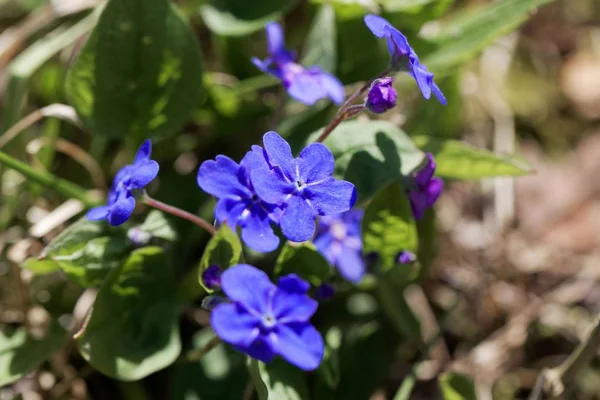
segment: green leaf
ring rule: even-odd
[[[267,364],[254,359],[249,358],[249,364],[250,374],[258,395],[258,400],[308,400],[308,389],[305,380],[303,371],[289,364],[282,359],[278,358]]]
[[[477,398],[475,387],[471,378],[465,375],[456,373],[445,373],[438,378],[438,383],[444,400],[476,400]]]
[[[397,263],[396,257],[401,251],[406,250],[416,253],[418,246],[418,238],[415,221],[412,214],[408,197],[399,181],[391,184],[378,193],[366,208],[361,227],[364,254],[377,253],[383,271],[391,270]]]
[[[103,10],[98,23],[67,76],[67,96],[88,129],[94,134],[116,137],[132,136],[138,140],[148,137],[157,138],[173,135],[186,121],[199,102],[202,85],[202,63],[197,41],[188,23],[169,0],[110,0]]]
[[[305,45],[306,51],[302,59],[301,64],[308,66],[318,65],[325,71],[333,73],[335,72],[337,60],[337,34],[334,8],[331,4],[327,3],[321,6],[315,17]]]
[[[32,370],[39,364],[46,359],[54,352],[60,348],[67,340],[67,332],[60,327],[57,323],[52,322],[44,337],[40,339],[36,339],[28,335],[26,328],[22,327],[17,329],[12,330],[9,328],[0,330],[0,386],[8,385]]]
[[[208,399],[223,400],[239,400],[243,398],[243,394],[249,378],[244,355],[225,343],[222,342],[196,362],[177,363],[169,373],[170,389],[170,395],[164,398],[192,400]],[[211,328],[205,328],[195,334],[192,339],[192,350],[202,349],[215,336]]]
[[[220,266],[223,270],[241,262],[243,256],[242,251],[242,245],[240,240],[236,233],[227,225],[223,224],[217,231],[215,235],[211,239],[207,245],[200,261],[200,266],[198,270],[198,279],[203,288],[209,293],[212,293],[212,290],[206,287],[202,279],[202,274],[209,266],[214,264]]]
[[[336,162],[335,176],[349,181],[356,185],[360,202],[367,200],[393,181],[411,173],[423,160],[423,153],[415,147],[410,138],[401,130],[391,123],[386,121],[348,121],[339,125],[324,142],[334,155]],[[306,142],[312,142],[320,135],[321,129],[310,136]]]
[[[162,369],[174,362],[180,353],[181,348],[178,323],[179,306],[174,299],[175,287],[172,269],[162,249],[155,247],[147,247],[133,251],[129,257],[118,269],[112,270],[99,290],[91,313],[82,331],[76,336],[80,353],[92,366],[108,376],[125,381],[139,380],[150,374]]]
[[[424,23],[435,19],[445,13],[455,0],[379,0],[382,6],[390,23],[395,26],[402,27],[403,32],[409,31],[418,32]]]
[[[483,178],[501,176],[519,176],[527,174],[531,172],[531,168],[524,162],[510,156],[506,156],[495,154],[487,150],[479,149],[459,141],[450,139],[442,139],[430,136],[415,136],[413,139],[416,145],[424,151],[432,153],[437,164],[436,175],[447,178],[467,180],[477,180]]]
[[[147,216],[143,224],[138,228],[142,231],[150,235],[151,237],[158,238],[171,242],[177,241],[177,233],[173,227],[163,213],[157,210],[151,210]]]
[[[382,310],[387,317],[397,333],[407,338],[415,339],[420,337],[420,323],[410,308],[404,297],[404,288],[407,283],[402,270],[407,266],[402,266],[390,272],[379,280],[377,289],[377,293]]]
[[[284,246],[276,262],[274,273],[277,275],[282,275],[291,273],[295,273],[308,281],[314,286],[318,286],[325,281],[328,280],[332,273],[332,269],[325,258],[321,255],[313,244],[309,242],[294,244],[287,242]]]
[[[297,4],[299,0],[259,0],[251,1],[229,0],[211,0],[201,7],[201,14],[204,21],[210,30],[216,34],[230,36],[241,36],[254,32],[263,28],[267,22],[279,19],[289,11]]]
[[[109,229],[106,223],[87,220],[86,216],[82,218],[67,228],[59,235],[45,248],[37,259],[33,258],[26,260],[23,266],[38,274],[46,274],[61,269],[68,277],[84,287],[98,287],[110,271],[118,267],[127,257],[132,250],[132,246],[123,228]]]
[[[339,383],[341,376],[339,354],[342,343],[342,333],[340,327],[333,326],[324,334],[325,344],[325,348],[323,360],[317,371],[323,380],[330,389],[335,389]]]
[[[554,0],[499,0],[481,6],[474,10],[470,9],[455,16],[446,22],[434,40],[436,46],[436,50],[421,57],[430,70],[436,70],[448,69],[461,63],[471,58],[495,40],[513,31],[522,23],[539,7]]]

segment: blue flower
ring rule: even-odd
[[[261,168],[251,171],[251,181],[259,197],[265,202],[278,205],[283,210],[280,217],[280,223],[283,234],[291,241],[300,242],[309,240],[315,232],[315,221],[317,216],[337,214],[349,210],[354,204],[356,200],[356,189],[352,183],[331,177],[334,170],[334,157],[327,147],[319,143],[310,144],[301,152],[298,158],[293,157],[288,143],[275,132],[267,132],[263,138],[264,147],[270,168]]]
[[[96,207],[88,211],[87,216],[88,220],[107,220],[110,225],[117,226],[122,224],[128,220],[133,212],[136,204],[133,191],[142,189],[150,183],[157,175],[159,170],[159,166],[157,162],[150,159],[152,147],[151,141],[147,140],[142,143],[137,152],[133,164],[125,166],[119,170],[115,177],[111,188],[109,192],[107,204],[103,206]]]
[[[241,236],[245,243],[254,250],[268,252],[276,249],[279,243],[279,239],[274,233],[270,223],[277,221],[279,211],[277,206],[263,201],[258,197],[250,180],[250,172],[256,169],[269,168],[261,146],[253,146],[251,151],[246,154],[239,165],[228,157],[221,155],[217,156],[215,160],[209,160],[202,163],[197,173],[197,183],[203,190],[219,199],[215,208],[215,217],[219,223],[227,222],[232,228],[241,227]]]
[[[361,226],[360,226],[363,215],[362,209],[353,209],[342,214],[330,216],[325,216],[320,218],[318,232],[313,244],[323,254],[330,264],[336,267],[342,276],[347,280],[356,284],[360,282],[365,273],[365,263],[362,257]]]
[[[432,207],[439,197],[443,189],[444,184],[442,179],[433,176],[435,171],[436,166],[432,153],[427,153],[426,156],[427,161],[425,166],[414,175],[414,179],[415,187],[408,190],[408,193],[412,211],[415,219],[422,219],[426,209]]]
[[[344,101],[345,95],[343,86],[339,80],[334,76],[321,70],[317,65],[307,68],[295,63],[296,54],[285,49],[284,38],[281,26],[277,23],[271,22],[265,26],[270,56],[263,61],[253,56],[252,61],[257,68],[266,73],[273,75],[282,81],[290,96],[298,101],[308,105],[312,105],[321,99],[329,97],[336,104],[340,104]]]
[[[275,355],[280,355],[289,362],[304,370],[314,370],[321,362],[324,351],[324,344],[321,335],[310,323],[310,319],[317,309],[317,302],[306,295],[309,284],[294,274],[287,275],[280,278],[276,287],[264,272],[250,265],[240,264],[227,269],[222,275],[222,289],[232,303],[218,305],[212,312],[210,322],[214,331],[221,339],[254,358],[266,362],[271,361]]]
[[[428,71],[427,67],[421,64],[417,55],[409,44],[405,36],[385,19],[376,15],[370,14],[364,17],[365,24],[372,31],[374,35],[380,38],[385,37],[391,58],[390,65],[396,70],[406,71],[414,78],[422,93],[424,98],[430,99],[432,92],[442,105],[448,104],[445,97],[434,81],[434,74]]]
[[[369,91],[365,105],[372,113],[383,113],[392,108],[395,107],[397,99],[397,93],[392,84],[394,79],[391,77],[386,77],[384,78],[378,79],[373,82]]]

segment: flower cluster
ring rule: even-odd
[[[267,24],[265,28],[270,56],[263,61],[255,57],[251,60],[257,68],[276,77],[281,80],[289,95],[298,101],[308,105],[312,105],[321,99],[329,97],[336,104],[341,104],[345,98],[344,88],[340,81],[334,76],[321,70],[317,65],[307,68],[295,62],[296,54],[285,49],[284,38],[281,26],[277,23],[272,22]]]
[[[157,175],[159,170],[159,166],[157,162],[150,159],[152,147],[151,141],[147,140],[142,143],[137,152],[133,164],[125,166],[119,170],[114,179],[108,197],[108,201],[106,205],[93,208],[87,212],[87,218],[90,220],[107,220],[110,225],[117,226],[126,222],[133,212],[136,203],[133,191],[142,189],[150,183]]]
[[[364,17],[365,23],[375,36],[386,39],[391,58],[390,65],[394,70],[408,72],[415,80],[425,99],[429,99],[432,93],[443,106],[447,104],[445,97],[434,81],[434,74],[430,72],[420,61],[417,55],[408,42],[406,37],[386,20],[379,16],[370,14]]]
[[[238,164],[226,156],[217,156],[215,161],[206,161],[200,167],[197,178],[199,186],[207,192],[219,198],[215,211],[215,216],[220,223],[227,221],[231,227],[241,227],[243,241],[256,251],[272,251],[279,245],[279,239],[274,233],[270,223],[279,224],[284,235],[291,241],[300,242],[308,240],[313,236],[315,229],[315,221],[318,216],[336,214],[350,209],[356,201],[356,189],[350,182],[333,179],[334,160],[333,155],[324,145],[317,143],[310,144],[300,154],[298,158],[293,157],[289,144],[275,132],[267,132],[263,138],[264,149],[255,145]]]
[[[240,264],[227,269],[221,276],[222,289],[231,302],[217,305],[211,313],[211,326],[221,339],[233,345],[239,350],[263,362],[270,362],[276,355],[280,355],[289,362],[304,370],[314,370],[321,362],[324,352],[324,344],[321,335],[309,321],[317,309],[318,303],[307,295],[309,284],[293,273],[280,278],[276,287],[264,272],[250,265]]]
[[[443,189],[443,180],[433,176],[436,168],[436,165],[432,153],[426,153],[426,165],[414,175],[414,187],[409,189],[408,193],[412,211],[415,219],[422,219],[426,209],[432,207],[439,197]]]

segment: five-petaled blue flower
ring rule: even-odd
[[[263,362],[270,362],[276,355],[280,355],[289,362],[304,370],[314,370],[321,362],[324,351],[323,338],[310,322],[311,316],[315,313],[318,304],[306,294],[310,285],[293,273],[280,278],[277,286],[272,283],[264,272],[250,265],[240,264],[227,269],[221,276],[222,289],[231,302],[216,306],[211,313],[211,325],[217,335],[223,340],[233,345],[239,350]]]
[[[202,163],[197,173],[197,183],[204,191],[215,196],[219,199],[215,208],[215,217],[219,223],[227,222],[232,228],[241,227],[242,238],[247,245],[258,251],[268,252],[276,249],[279,243],[279,239],[274,233],[270,223],[277,221],[279,209],[276,205],[267,203],[258,197],[250,180],[250,172],[256,169],[269,168],[261,146],[252,146],[252,150],[247,153],[239,164],[228,157],[223,155],[218,155],[215,160],[209,160]]]
[[[336,77],[323,71],[317,66],[306,68],[294,62],[296,57],[294,52],[285,49],[284,38],[281,26],[275,22],[270,22],[265,26],[270,56],[264,60],[253,57],[252,62],[262,71],[273,75],[282,81],[290,96],[298,101],[308,105],[312,105],[321,99],[329,97],[335,104],[341,104],[344,100],[345,95],[343,85]]]
[[[396,70],[402,70],[407,72],[414,78],[422,93],[425,99],[430,99],[432,92],[441,104],[446,105],[447,101],[440,89],[433,80],[434,76],[423,64],[421,64],[417,55],[409,44],[405,36],[385,19],[376,15],[370,14],[364,17],[365,24],[372,31],[374,35],[380,38],[385,37],[391,58],[390,65]]]
[[[151,140],[146,140],[141,145],[136,154],[133,164],[125,166],[119,170],[114,179],[108,197],[107,205],[96,207],[88,211],[87,216],[88,220],[102,220],[106,219],[110,225],[117,226],[122,224],[127,221],[133,212],[136,204],[133,191],[142,189],[146,186],[157,176],[159,169],[159,164],[155,161],[150,159],[152,147]]]
[[[353,184],[349,182],[335,179],[331,176],[334,170],[334,157],[327,147],[319,143],[310,144],[301,152],[298,158],[293,157],[289,144],[275,132],[267,132],[263,138],[264,148],[270,168],[259,168],[251,171],[251,181],[259,197],[265,202],[278,205],[283,210],[280,217],[280,223],[283,234],[291,241],[298,242],[309,240],[315,232],[315,223],[317,216],[337,214],[349,210],[354,204],[356,200],[356,190]]]
[[[365,273],[365,263],[362,257],[361,228],[360,226],[363,215],[362,209],[353,209],[342,214],[330,216],[325,216],[320,218],[318,232],[314,244],[317,248],[325,257],[331,265],[335,266],[343,277],[347,280],[356,284],[360,282]]]
[[[439,197],[443,189],[444,184],[442,179],[433,176],[435,171],[436,165],[432,153],[426,153],[426,164],[422,169],[415,173],[414,178],[415,187],[409,189],[408,193],[412,211],[415,219],[419,219],[423,218],[426,208],[432,207]]]

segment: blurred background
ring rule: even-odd
[[[422,99],[410,78],[398,80],[400,106],[383,116],[412,134],[424,133],[461,139],[475,146],[506,154],[516,153],[533,167],[534,173],[520,178],[499,178],[474,182],[449,182],[436,208],[435,259],[422,285],[407,289],[406,299],[418,318],[431,348],[417,353],[401,345],[389,352],[387,332],[378,332],[351,356],[342,356],[348,368],[360,368],[365,389],[343,379],[334,398],[383,400],[393,398],[399,385],[411,374],[417,379],[411,399],[439,399],[434,379],[441,371],[454,370],[473,376],[480,399],[524,399],[531,395],[541,369],[559,365],[585,336],[600,314],[600,2],[596,0],[556,0],[527,12],[517,20],[504,20],[502,8],[490,12],[484,25],[501,23],[493,35],[482,39],[467,17],[494,2],[490,0],[418,1],[333,0],[337,33],[335,56],[329,60],[338,77],[351,88],[380,72],[388,61],[384,43],[377,42],[363,27],[363,14],[382,11],[410,40],[419,53],[435,43],[451,47],[455,33],[443,23],[453,17],[453,29],[472,29],[473,50],[455,49],[426,61],[449,100],[447,108]],[[92,189],[100,200],[115,171],[130,160],[137,145],[126,140],[95,138],[78,126],[72,109],[55,104],[70,104],[65,93],[65,77],[96,20],[92,10],[102,2],[94,0],[0,0],[0,150],[30,165]],[[323,126],[335,110],[324,101],[311,109],[290,101],[275,80],[260,74],[250,62],[252,56],[265,57],[264,20],[246,21],[239,26],[218,15],[218,7],[203,0],[175,0],[193,28],[202,49],[204,68],[202,98],[180,133],[155,145],[154,157],[161,162],[161,176],[151,189],[155,198],[210,217],[212,202],[195,185],[198,163],[223,152],[236,160],[270,128],[293,139]],[[26,325],[30,330],[43,329],[53,315],[67,327],[83,318],[94,295],[56,274],[35,276],[19,265],[42,249],[71,219],[83,211],[84,205],[31,182],[12,170],[0,166],[0,326]],[[31,373],[0,389],[0,399],[238,399],[244,397],[243,359],[220,348],[201,362],[177,365],[138,382],[122,383],[103,376],[87,365],[68,342]],[[322,1],[295,1],[282,15],[266,15],[284,22],[288,47],[302,51]],[[180,233],[178,274],[199,259],[208,236],[182,221],[172,221]],[[600,357],[573,377],[571,399],[600,399]],[[194,333],[208,322],[199,307],[186,310],[181,323],[189,345],[206,342],[207,336]],[[3,345],[0,341],[0,375],[8,374]],[[17,122],[27,129],[10,130]],[[505,3],[518,9],[519,0]]]

